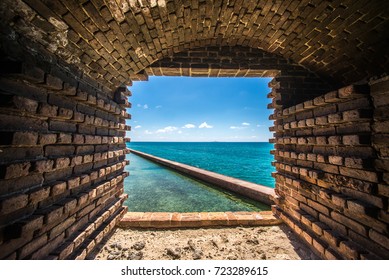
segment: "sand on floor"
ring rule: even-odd
[[[113,234],[104,240],[88,258],[99,260],[192,260],[198,259],[207,260],[261,260],[259,259],[281,260],[317,259],[317,257],[306,245],[299,240],[293,232],[284,225],[278,226],[241,227],[229,228],[213,228],[179,229],[160,230],[152,229],[124,229],[118,228],[114,230]]]

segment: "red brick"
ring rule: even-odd
[[[355,260],[359,258],[359,254],[358,249],[359,249],[353,242],[349,241],[341,241],[339,245],[339,250],[347,259],[351,259]]]
[[[320,214],[319,215],[319,220],[325,224],[333,230],[334,230],[341,234],[346,235],[347,235],[347,231],[346,227],[342,224],[337,222],[331,218],[327,216]],[[323,230],[324,236],[326,235],[326,230]],[[329,242],[328,240],[327,242]]]
[[[56,117],[58,112],[58,108],[57,106],[53,106],[45,103],[41,103],[40,107],[39,108],[38,113],[44,116],[49,117]]]
[[[336,221],[337,221],[347,227],[350,228],[361,235],[366,236],[367,236],[367,231],[366,227],[356,221],[345,216],[335,211],[334,210],[331,214],[331,217]]]
[[[20,195],[15,195],[8,198],[6,198],[0,201],[0,215],[3,215],[11,213],[24,207],[27,206],[28,202],[28,195],[24,194],[18,194]]]
[[[68,189],[72,189],[78,187],[80,184],[80,177],[73,177],[75,178],[68,179],[67,184]]]
[[[67,186],[66,182],[57,182],[52,186],[51,190],[51,194],[49,195],[54,196],[64,193],[66,190]]]
[[[329,248],[325,250],[325,258],[328,260],[337,260],[341,259],[337,253],[333,250],[330,248]]]
[[[62,217],[63,213],[63,206],[58,205],[56,206],[52,206],[42,211],[45,213],[45,223],[48,225],[57,221]]]
[[[42,247],[32,254],[31,259],[43,259],[47,256],[63,242],[65,238],[65,233],[62,233],[54,239],[48,241],[45,246]]]
[[[71,144],[72,142],[72,135],[70,134],[63,133],[59,133],[57,140],[57,143],[66,144]]]
[[[34,238],[31,242],[27,244],[22,248],[18,257],[19,259],[23,259],[35,251],[43,246],[47,243],[48,238],[46,234],[43,235],[35,238]]]
[[[69,109],[63,108],[59,108],[58,113],[58,117],[60,118],[67,119],[71,119],[73,116],[73,111]]]
[[[376,183],[378,183],[378,180],[377,173],[370,171],[357,169],[353,169],[345,167],[339,167],[340,173],[342,175],[348,176],[354,178],[371,182]]]
[[[34,191],[30,193],[29,198],[29,203],[34,204],[35,204],[49,197],[51,189],[49,188],[51,187],[43,187],[36,190],[34,190]]]
[[[19,96],[14,96],[13,98],[13,102],[18,109],[24,111],[26,111],[30,113],[36,113],[38,106],[38,102],[34,100]]]
[[[6,169],[6,173],[5,174],[4,179],[9,179],[21,177],[26,176],[29,174],[30,166],[31,168],[31,163],[29,162],[25,162],[23,163],[13,164],[8,166]]]
[[[46,75],[46,80],[45,82],[47,87],[54,90],[61,90],[63,88],[63,84],[62,80],[49,74]]]
[[[307,201],[309,206],[321,213],[326,214],[324,215],[329,216],[329,209],[323,205],[314,201],[313,201],[309,199]]]
[[[51,229],[49,233],[49,238],[52,239],[64,232],[73,224],[77,221],[76,220],[75,216],[71,216]]]
[[[384,235],[372,229],[370,229],[369,233],[369,237],[380,245],[388,250],[389,250],[389,240],[388,235]]]
[[[42,160],[44,161],[39,161],[35,162],[35,171],[42,173],[52,171],[54,163],[54,161],[52,160]]]
[[[33,146],[37,144],[38,138],[38,133],[34,132],[15,132],[13,138],[12,145],[19,146]]]
[[[44,145],[55,144],[57,141],[57,134],[41,134],[39,137],[39,143],[40,145]]]

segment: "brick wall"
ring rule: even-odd
[[[22,43],[11,42],[9,46],[2,45],[2,53],[0,86],[0,259],[83,259],[113,228],[127,210],[121,205],[126,197],[123,193],[123,180],[128,174],[124,172],[126,148],[124,140],[125,132],[128,128],[124,120],[130,116],[124,111],[129,105],[124,95],[130,93],[124,88],[120,88],[114,93],[82,75],[82,73],[57,61],[43,50],[37,55],[22,49]],[[28,47],[33,48],[34,44],[30,42]]]
[[[328,259],[364,259],[389,258],[388,196],[387,163],[388,154],[387,127],[387,93],[389,89],[387,78],[372,83],[370,96],[370,85],[356,85],[342,88],[291,107],[275,111],[271,117],[274,121],[274,125],[271,129],[274,133],[276,171],[274,175],[276,182],[277,206],[275,210],[288,225],[322,257]]]

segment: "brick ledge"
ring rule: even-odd
[[[121,228],[193,228],[223,226],[262,226],[277,225],[282,223],[282,221],[270,211],[262,211],[260,212],[196,212],[188,213],[166,212],[127,212],[121,220],[118,226]]]

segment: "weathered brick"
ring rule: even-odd
[[[68,189],[72,189],[78,187],[80,184],[80,177],[76,177],[69,179],[67,182],[67,187]]]
[[[66,144],[71,144],[72,142],[72,135],[70,134],[63,133],[59,133],[57,140],[57,143]]]
[[[29,162],[23,162],[25,163],[12,164],[7,167],[6,170],[4,178],[7,179],[17,178],[20,177],[27,176],[31,167],[31,163]]]
[[[15,107],[22,111],[26,111],[30,113],[36,113],[38,106],[39,105],[37,101],[27,98],[20,96],[14,96],[13,98],[13,102],[15,105]]]
[[[341,241],[339,245],[339,251],[348,259],[354,259],[354,260],[359,258],[359,249],[356,245],[356,244],[350,241]]]
[[[53,239],[48,241],[44,246],[39,249],[34,253],[31,255],[31,259],[42,259],[46,256],[47,256],[65,240],[65,233],[61,233],[60,235]]]
[[[40,119],[30,117],[13,115],[7,114],[3,114],[1,111],[0,116],[0,126],[1,130],[10,131],[14,131],[16,127],[19,130],[23,130],[39,132],[47,132],[48,128],[48,126],[47,122]]]
[[[365,227],[361,224],[356,221],[349,218],[335,211],[332,211],[331,213],[331,217],[336,221],[353,230],[361,235],[366,236],[367,236],[367,231]]]
[[[29,194],[29,203],[31,204],[35,204],[49,197],[51,189],[50,187],[42,187],[33,191]]]
[[[44,145],[55,144],[57,141],[57,134],[41,134],[39,137],[39,143],[40,145]]]
[[[67,188],[67,184],[68,183],[59,181],[54,183],[51,188],[51,192],[50,196],[56,196],[65,192]]]
[[[68,167],[70,164],[70,159],[66,157],[62,158],[58,158],[55,160],[56,164],[55,167],[56,169],[60,169]]]
[[[75,132],[77,131],[77,127],[76,124],[68,122],[52,120],[49,122],[49,126],[51,131],[66,132]]]
[[[353,169],[345,167],[339,167],[340,173],[342,175],[349,176],[353,178],[354,178],[371,182],[377,183],[378,181],[377,173],[375,172],[357,169]]]
[[[63,88],[63,84],[62,80],[49,74],[46,75],[45,83],[48,88],[55,90],[61,90]]]
[[[39,107],[38,113],[44,116],[51,117],[56,117],[58,113],[58,108],[57,106],[53,106],[46,103],[41,103]]]
[[[60,156],[69,155],[67,156],[73,155],[75,151],[75,147],[74,146],[56,145],[45,146],[45,156]]]
[[[338,156],[330,156],[328,157],[329,163],[337,165],[342,165],[343,163],[343,158]]]
[[[20,259],[23,259],[41,247],[45,245],[48,239],[47,235],[45,234],[33,239],[32,241],[27,244],[22,248],[21,249],[19,256]]]
[[[8,198],[2,199],[0,202],[0,214],[3,215],[11,213],[24,207],[27,206],[28,202],[28,195],[24,194],[18,194],[20,195],[15,195]]]

